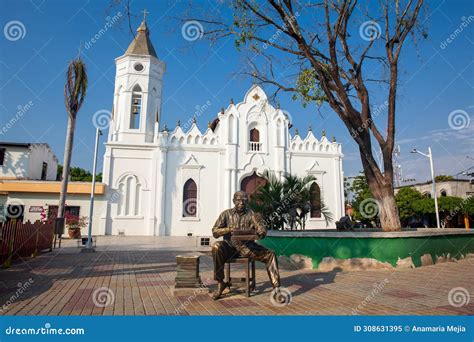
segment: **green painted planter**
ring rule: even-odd
[[[270,231],[265,239],[258,241],[263,245],[275,251],[277,255],[291,256],[293,254],[299,254],[312,258],[313,268],[317,268],[324,257],[332,257],[337,259],[360,258],[372,258],[382,262],[389,262],[392,266],[396,266],[398,258],[411,257],[416,267],[421,266],[420,256],[430,253],[434,261],[437,256],[445,255],[449,253],[451,257],[458,259],[463,255],[474,252],[474,232],[457,229],[421,229],[417,231],[395,232],[351,232],[285,231]]]

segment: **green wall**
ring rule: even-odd
[[[443,236],[415,237],[385,238],[348,238],[325,237],[284,237],[268,236],[264,239],[258,242],[275,251],[277,255],[282,255],[289,256],[293,254],[300,254],[312,258],[313,268],[317,268],[319,264],[324,257],[332,257],[337,259],[358,258],[373,258],[382,262],[388,262],[395,267],[399,257],[404,258],[411,256],[414,263],[417,267],[421,266],[420,257],[425,254],[430,253],[434,261],[437,256],[449,253],[453,257],[458,259],[462,255],[469,253],[474,253],[474,239],[472,235],[447,235]]]

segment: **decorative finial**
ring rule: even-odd
[[[211,121],[208,121],[208,128],[211,128]]]
[[[162,130],[162,132],[168,132],[169,131],[167,125],[165,124]]]
[[[256,84],[257,72],[255,71],[252,72],[253,80],[253,84]]]
[[[192,120],[192,123],[195,124],[197,123],[196,117],[194,116]]]
[[[298,128],[295,128],[295,135],[299,135],[299,133]]]
[[[234,104],[234,101],[232,97],[230,100],[230,104]]]
[[[143,13],[143,21],[146,22],[146,17],[149,12],[146,10],[146,8],[142,11],[140,12]]]
[[[308,130],[310,132],[312,132],[312,127],[310,124]]]
[[[334,135],[332,138],[332,142],[336,142],[336,138]]]
[[[221,110],[221,114],[224,114],[225,112],[224,108],[222,106]]]
[[[322,132],[322,136],[326,136],[326,132],[324,129]]]
[[[181,125],[181,121],[179,120],[178,119],[176,126],[179,127]]]

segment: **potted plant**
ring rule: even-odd
[[[87,217],[80,217],[75,215],[67,214],[65,216],[65,222],[68,229],[68,234],[69,238],[74,239],[79,239],[81,236],[81,229],[87,226]]]

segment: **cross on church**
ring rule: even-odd
[[[143,20],[146,21],[146,17],[149,12],[145,9],[142,11],[141,10],[141,14],[142,12],[144,17]]]

